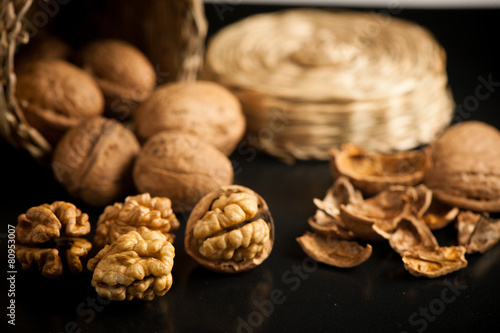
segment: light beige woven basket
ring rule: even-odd
[[[289,162],[299,159],[313,159],[326,160],[330,158],[329,149],[345,142],[351,142],[366,148],[385,152],[410,149],[431,141],[451,120],[454,104],[448,85],[444,50],[427,30],[416,24],[392,17],[363,12],[310,9],[294,9],[255,15],[222,29],[210,40],[207,47],[203,77],[222,83],[239,96],[248,119],[249,142],[256,142],[261,149]]]
[[[26,122],[15,96],[16,77],[15,72],[15,54],[19,48],[47,30],[56,28],[75,39],[88,33],[95,37],[112,37],[124,39],[138,46],[149,58],[161,76],[160,82],[196,80],[203,61],[207,25],[202,0],[153,0],[145,2],[129,0],[117,0],[87,1],[82,0],[64,1],[0,0],[0,51],[2,90],[0,94],[0,134],[14,146],[26,150],[37,159],[43,159],[50,155],[52,148],[45,138]],[[70,27],[64,27],[64,24],[71,24],[77,22]]]

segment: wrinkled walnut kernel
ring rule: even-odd
[[[76,237],[88,234],[91,228],[87,214],[83,213],[72,204],[61,201],[56,201],[50,205],[46,204],[31,208],[24,214],[19,215],[16,230],[16,255],[24,270],[39,268],[43,276],[49,278],[59,277],[63,272],[63,256],[71,273],[80,273],[82,269],[81,258],[86,256],[91,248],[91,243],[85,239]]]
[[[123,203],[118,202],[106,207],[104,211],[99,217],[94,241],[94,245],[99,248],[112,243],[120,236],[131,231],[142,229],[159,231],[167,237],[167,240],[173,243],[174,239],[174,232],[181,226],[176,216],[173,212],[170,199],[163,197],[151,197],[149,193],[144,193],[137,195],[127,197]]]
[[[143,300],[151,300],[156,296],[163,296],[170,288],[172,284],[172,270],[175,251],[173,246],[161,232],[145,230],[140,232],[131,231],[121,236],[110,245],[106,245],[97,255],[88,262],[87,268],[94,272],[91,284],[96,290],[100,296],[113,300],[131,300],[135,298]]]
[[[209,269],[220,272],[235,272],[247,270],[259,264],[266,259],[271,250],[274,238],[274,231],[272,219],[264,200],[254,192],[242,186],[233,185],[222,187],[219,191],[215,191],[202,198],[193,210],[186,226],[185,245],[187,251],[190,256],[203,266]]]

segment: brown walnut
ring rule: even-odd
[[[38,268],[43,276],[49,278],[55,278],[61,276],[63,272],[63,259],[65,259],[67,266],[71,273],[80,273],[82,269],[81,258],[86,256],[92,247],[91,243],[85,239],[80,237],[88,234],[91,228],[87,213],[83,213],[72,204],[60,200],[50,204],[46,204],[30,208],[25,214],[19,215],[16,230],[16,255],[24,270]]]
[[[166,236],[167,240],[173,243],[174,239],[174,232],[181,226],[176,216],[173,212],[170,199],[161,197],[151,197],[149,193],[144,193],[137,195],[127,197],[124,202],[117,202],[112,205],[106,207],[104,211],[99,217],[97,225],[96,234],[93,241],[96,248],[101,248],[108,244],[110,244],[123,234],[133,231],[144,230],[153,230],[161,232]]]
[[[18,55],[16,55],[15,62],[16,71],[20,69],[23,66],[31,62],[39,60],[48,60],[53,59],[69,60],[73,53],[73,49],[68,43],[59,37],[54,35],[46,35],[44,36],[38,36],[30,41],[29,43],[21,48]]]
[[[234,273],[248,270],[262,263],[270,254],[274,241],[274,223],[268,207],[263,198],[249,188],[237,185],[231,185],[222,187],[208,194],[200,200],[193,210],[186,225],[185,238],[185,248],[187,253],[202,266],[213,271],[225,273]]]
[[[232,153],[243,136],[246,128],[246,121],[239,101],[234,94],[224,87],[214,82],[204,81],[196,81],[194,82],[181,82],[171,83],[158,88],[151,96],[138,107],[134,114],[134,123],[136,127],[136,133],[141,140],[145,140],[157,133],[166,130],[177,130],[195,135],[212,144],[227,155]]]
[[[88,261],[87,268],[94,272],[91,283],[101,297],[113,300],[130,300],[134,299],[151,300],[156,296],[163,296],[171,287],[173,282],[171,273],[174,262],[175,250],[172,244],[168,241],[163,233],[151,230],[143,230],[139,232],[131,231],[122,235],[111,244],[101,249],[97,255]]]
[[[52,168],[56,178],[73,197],[80,199],[93,206],[103,206],[122,199],[133,188],[132,177],[132,170],[134,161],[140,149],[139,144],[133,133],[117,121],[100,117],[93,117],[74,127],[65,134],[56,147],[53,157]]]
[[[139,192],[148,193],[154,196],[167,197],[172,201],[174,212],[189,212],[202,197],[224,185],[230,185],[233,180],[233,170],[232,165],[228,157],[211,145],[194,136],[179,132],[160,132],[149,139],[142,148],[134,166],[133,175],[134,181]]]
[[[83,119],[102,114],[104,107],[104,99],[102,93],[94,79],[81,69],[63,60],[40,60],[24,64],[17,73],[16,96],[28,123],[39,131],[50,143],[55,144],[68,129],[80,123]]]
[[[154,68],[150,61],[139,49],[125,41],[114,39],[101,39],[92,41],[81,49],[76,56],[76,62],[86,71],[95,78],[105,97],[107,110],[107,114],[116,118],[125,119],[132,113],[139,103],[146,99],[152,92],[156,84],[156,73]]]
[[[426,172],[425,183],[433,192],[434,196],[441,201],[460,208],[478,211],[499,212],[500,208],[500,159],[500,132],[495,128],[479,121],[467,121],[455,125],[446,130],[436,141],[431,144],[431,164]]]

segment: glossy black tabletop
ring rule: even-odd
[[[25,152],[16,150],[2,140],[0,144],[1,157],[0,246],[2,254],[2,332],[264,332],[500,332],[500,245],[481,255],[468,255],[468,268],[434,279],[413,277],[404,268],[400,256],[385,243],[373,243],[373,255],[360,266],[348,269],[331,267],[317,262],[307,256],[295,240],[308,229],[307,220],[315,211],[312,199],[323,195],[333,181],[327,162],[309,161],[288,165],[257,151],[255,155],[235,153],[230,157],[235,166],[235,183],[250,187],[266,199],[274,218],[276,238],[272,254],[263,264],[250,271],[233,275],[217,274],[201,268],[185,253],[183,245],[184,225],[177,231],[175,264],[173,270],[173,286],[167,294],[152,301],[110,302],[99,297],[90,285],[91,275],[89,271],[77,276],[64,276],[57,280],[44,279],[36,272],[24,272],[18,264],[16,273],[10,275],[7,263],[7,239],[10,225],[16,225],[17,216],[33,206],[60,200],[72,201],[83,211],[88,213],[94,225],[102,210],[74,200],[58,185],[49,169],[39,165]],[[456,121],[479,119],[500,128],[500,54],[497,49],[500,42],[500,10],[418,10],[402,8],[395,17],[407,18],[428,27],[447,51],[449,81],[458,107],[476,98],[478,105],[457,115]],[[206,13],[210,23],[210,36],[223,26],[254,13],[282,9],[275,6],[246,6],[228,0],[225,12],[213,4],[206,4]],[[442,246],[456,243],[456,230],[450,226],[435,233]],[[479,85],[484,85],[488,81],[489,96],[480,100],[475,97]],[[9,302],[14,299],[15,326],[9,324]],[[187,214],[178,216],[183,223]],[[366,9],[380,12],[384,8]]]

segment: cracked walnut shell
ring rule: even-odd
[[[366,195],[374,195],[392,186],[396,185],[413,186],[421,183],[424,177],[425,168],[428,163],[428,155],[425,149],[401,152],[389,153],[381,153],[365,150],[356,145],[347,143],[338,148],[331,149],[332,158],[330,164],[332,174],[336,178],[342,175],[348,177],[354,187],[360,190]]]
[[[16,255],[24,270],[40,268],[42,276],[49,278],[59,277],[63,272],[63,263],[62,258],[64,258],[71,273],[80,273],[82,269],[81,258],[86,256],[92,247],[91,243],[85,239],[77,237],[88,234],[91,228],[87,213],[83,213],[72,204],[61,201],[57,201],[51,204],[45,204],[31,208],[24,214],[19,215],[16,230]]]
[[[190,211],[201,198],[212,191],[216,190],[221,186],[230,185],[233,181],[233,168],[229,158],[213,146],[192,135],[179,132],[168,132],[164,131],[153,136],[143,146],[136,160],[133,172],[133,180],[139,192],[146,193],[156,196],[167,197],[172,201],[172,205],[175,212],[183,212]]]
[[[352,240],[337,239],[310,232],[307,232],[296,239],[305,253],[309,256],[317,261],[336,267],[349,268],[357,266],[369,259],[372,252],[372,248],[370,244],[363,246],[357,242]]]
[[[171,287],[173,282],[171,273],[174,262],[175,250],[173,246],[162,232],[146,230],[131,231],[121,236],[110,245],[106,245],[96,256],[88,261],[87,268],[94,272],[91,283],[100,296],[112,300],[130,300],[134,299],[151,300],[156,296],[163,296]]]
[[[270,254],[274,240],[274,224],[267,205],[262,197],[248,188],[237,185],[223,186],[218,190],[212,192],[202,198],[194,208],[186,225],[185,240],[185,247],[188,254],[202,266],[213,271],[227,273],[234,273],[248,270],[262,263]]]
[[[127,197],[124,202],[118,202],[106,207],[100,216],[97,225],[96,234],[94,238],[94,244],[97,248],[101,248],[108,244],[113,243],[118,237],[131,231],[146,230],[154,230],[163,233],[167,238],[167,240],[173,243],[174,237],[174,232],[181,226],[176,216],[173,212],[170,199],[162,197],[151,197],[149,193],[144,193],[137,195]]]
[[[140,149],[139,144],[133,133],[117,121],[101,117],[93,117],[74,127],[65,134],[56,147],[53,157],[52,166],[54,176],[73,197],[81,200],[93,206],[103,206],[122,199],[133,187],[132,178],[132,170],[135,159]]]

